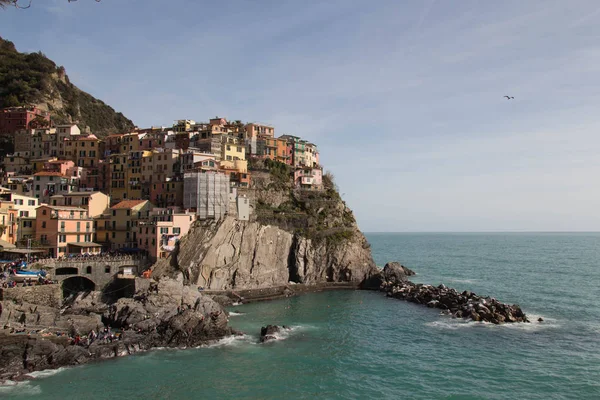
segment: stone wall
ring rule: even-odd
[[[52,284],[50,285],[39,285],[23,287],[7,288],[0,289],[1,291],[0,299],[4,301],[13,301],[17,303],[26,303],[60,308],[62,299],[62,289],[60,284]]]

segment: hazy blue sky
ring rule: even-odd
[[[600,23],[599,1],[430,1],[351,1],[291,1],[103,0],[100,4],[90,0],[33,0],[31,9],[0,11],[0,35],[14,42],[20,51],[41,51],[66,68],[72,82],[123,112],[139,126],[168,125],[181,118],[204,120],[214,116],[271,123],[279,134],[297,134],[319,144],[323,165],[336,175],[338,186],[365,231],[600,230]],[[502,97],[506,94],[516,97],[510,102]]]

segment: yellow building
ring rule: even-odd
[[[244,144],[244,140],[233,136],[227,135],[222,137],[222,149],[221,160],[225,161],[246,160],[246,149]]]
[[[137,235],[139,220],[147,220],[150,210],[155,207],[147,200],[124,200],[115,205],[111,209],[108,232],[109,234],[109,242],[113,250],[121,248],[133,248],[137,246]],[[97,240],[104,240],[100,236]]]
[[[83,208],[87,210],[90,217],[95,218],[100,216],[106,212],[110,205],[110,197],[102,192],[73,192],[62,195],[55,195],[50,198],[50,204],[53,206],[74,206]]]
[[[131,151],[139,151],[140,149],[141,142],[139,133],[134,132],[132,133],[128,133],[123,135],[121,139],[120,148],[120,153],[127,154]]]
[[[80,167],[91,168],[97,167],[101,156],[99,148],[100,144],[100,140],[95,135],[91,134],[86,136],[75,136],[69,139],[65,140],[64,147],[65,145],[65,156],[66,158],[74,161],[76,165]]]

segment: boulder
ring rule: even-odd
[[[284,325],[284,326],[271,325],[267,325],[267,326],[261,328],[260,338],[260,342],[263,343],[267,341],[276,339],[277,337],[275,335],[283,330],[289,330],[290,328]]]

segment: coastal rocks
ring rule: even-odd
[[[399,284],[408,280],[407,276],[414,276],[415,272],[397,262],[387,262],[384,268],[376,273],[372,274],[365,280],[361,284],[361,288],[364,289],[376,290],[380,289],[382,285],[390,286],[391,285]]]
[[[100,302],[98,292],[78,297],[73,304],[60,310],[55,308],[4,302],[2,315],[5,329],[0,330],[0,381],[22,379],[29,372],[87,363],[93,360],[123,356],[158,347],[196,347],[235,333],[227,324],[227,315],[221,306],[207,296],[202,295],[195,287],[184,286],[182,277],[175,279],[164,278],[157,282],[147,280],[133,298],[121,298],[111,306]],[[72,339],[78,336],[84,337],[91,331],[97,332],[99,338],[104,325],[110,334],[110,338],[90,342],[88,336],[84,344],[77,345]]]
[[[381,285],[381,290],[386,292],[387,296],[439,309],[455,318],[466,318],[475,321],[489,322],[496,324],[522,322],[529,322],[526,316],[518,305],[510,305],[502,303],[493,298],[480,296],[468,291],[459,292],[442,284],[436,287],[431,285],[417,284],[405,280],[397,283],[385,282]]]
[[[267,326],[261,328],[260,338],[260,342],[263,343],[270,340],[274,340],[277,339],[277,334],[285,330],[289,330],[290,328],[284,325],[284,326],[271,325],[267,325]]]
[[[184,285],[181,280],[170,279],[165,277],[150,288],[148,292],[137,293],[133,299],[123,298],[114,303],[104,316],[104,320],[111,326],[119,328],[129,328],[136,332],[141,332],[150,334],[151,346],[166,346],[170,347],[191,346],[196,346],[207,341],[221,338],[232,333],[231,329],[227,325],[227,315],[221,306],[209,297],[203,295],[192,287]]]

